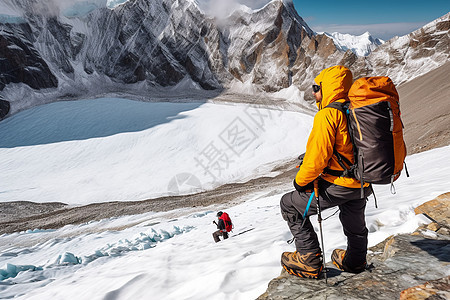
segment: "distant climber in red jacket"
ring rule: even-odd
[[[218,219],[218,223],[215,221],[212,222],[217,226],[218,230],[213,233],[213,238],[216,243],[220,241],[220,236],[223,236],[223,240],[228,238],[228,234],[232,229],[232,223],[230,218],[228,214],[224,212],[220,211],[217,214]]]

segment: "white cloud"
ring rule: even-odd
[[[322,25],[310,26],[314,31],[319,32],[327,32],[331,33],[333,32],[346,33],[354,35],[360,35],[367,31],[371,33],[372,36],[380,38],[384,40],[388,40],[395,36],[402,36],[410,33],[424,26],[428,22],[411,22],[409,23],[406,22],[402,23],[392,23],[370,24],[357,24],[359,25],[351,24],[344,25],[334,24],[328,24]]]

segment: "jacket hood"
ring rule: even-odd
[[[322,97],[322,101],[316,104],[320,110],[328,105],[333,102],[339,99],[344,99],[348,100],[348,92],[353,82],[353,77],[351,71],[347,68],[343,66],[335,66],[322,70],[318,76],[314,80],[316,84],[321,86]]]

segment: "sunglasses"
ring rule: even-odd
[[[312,85],[313,92],[316,93],[320,91],[321,87],[318,85]]]

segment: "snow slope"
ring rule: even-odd
[[[141,200],[171,194],[187,193],[216,187],[225,183],[243,181],[268,172],[278,162],[294,158],[304,151],[307,137],[312,124],[312,116],[300,113],[267,109],[244,104],[180,103],[152,103],[110,98],[51,103],[20,112],[0,123],[0,180],[2,187],[0,201],[13,201],[26,200],[36,202],[62,202],[74,205],[117,200]],[[194,185],[177,185],[173,182],[183,174],[191,174]]]
[[[269,281],[278,275],[281,269],[279,259],[283,251],[294,251],[293,246],[285,243],[291,236],[287,226],[280,215],[279,200],[283,193],[290,190],[289,185],[285,191],[274,191],[269,187],[263,188],[248,201],[233,207],[222,207],[194,208],[163,213],[149,213],[105,220],[75,226],[69,225],[57,230],[33,230],[0,236],[0,298],[35,299],[239,299],[254,299],[265,291]],[[376,244],[392,234],[411,232],[421,223],[427,223],[423,216],[414,216],[414,207],[448,190],[449,183],[446,176],[450,166],[441,162],[450,160],[450,146],[406,157],[411,177],[401,176],[396,185],[397,195],[391,195],[388,186],[375,186],[379,207],[375,209],[373,200],[369,201],[366,211],[367,226],[369,230],[369,246]],[[323,222],[327,261],[330,260],[331,251],[337,247],[345,247],[345,239],[337,215]],[[234,230],[230,239],[214,244],[211,233],[216,229],[212,222],[218,209],[227,211],[234,222]],[[335,210],[324,211],[325,216],[331,215]],[[317,230],[316,218],[312,218],[313,224]]]

